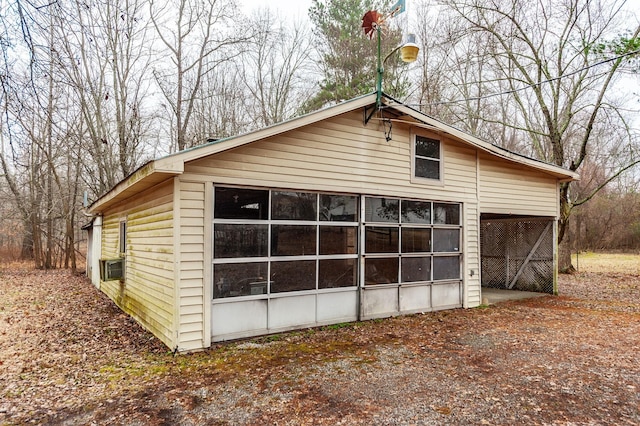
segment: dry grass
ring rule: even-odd
[[[575,267],[582,273],[624,274],[635,275],[640,275],[640,254],[603,253],[585,252],[578,255],[573,254],[572,260]]]

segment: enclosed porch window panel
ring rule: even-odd
[[[460,252],[460,229],[448,229],[435,228],[433,231],[433,252]]]
[[[229,187],[214,187],[214,208],[216,215],[214,219],[213,298],[265,295],[287,292],[357,286],[358,226],[359,196],[343,194],[325,194],[293,191],[252,189]],[[216,203],[220,199],[225,208],[219,208]]]
[[[402,223],[410,223],[431,224],[431,209],[432,203],[427,201],[402,200],[401,205],[401,219]]]
[[[221,219],[242,219],[267,220],[269,213],[269,191],[261,189],[253,189],[215,186],[214,191],[214,218]]]
[[[213,265],[213,278],[214,282],[213,293],[213,298],[220,298],[242,296],[247,296],[267,293],[268,262],[264,261],[260,262],[222,263]]]
[[[401,227],[402,242],[401,253],[431,252],[431,228],[423,228]]]
[[[316,255],[317,230],[317,226],[313,225],[271,225],[271,256],[295,256]]]
[[[296,220],[313,221],[317,220],[317,200],[318,194],[314,193],[281,191],[272,191],[271,220]]]
[[[319,221],[339,222],[352,222],[357,223],[359,219],[358,210],[358,196],[320,194],[320,208]]]
[[[322,255],[345,254],[357,254],[357,250],[358,230],[356,226],[319,226],[319,254]]]
[[[397,283],[430,282],[446,280],[460,280],[461,224],[460,216],[461,204],[400,199],[400,215],[395,216],[395,199],[376,197],[365,197],[365,219],[370,221],[364,223],[364,285],[392,284]],[[451,253],[456,255],[445,256]]]
[[[460,204],[442,203],[434,203],[433,208],[434,212],[433,223],[436,224],[460,225]]]
[[[399,200],[394,198],[372,197],[365,197],[365,213],[364,222],[369,223],[373,222],[382,223],[388,222],[393,223],[397,223],[399,218]]]
[[[431,281],[431,256],[424,256],[420,257],[402,257],[401,262],[402,277],[401,281],[404,283],[413,282],[418,282]]]
[[[460,279],[460,255],[454,256],[433,256],[433,281],[444,280],[455,280]]]
[[[227,258],[263,257],[268,256],[268,242],[269,238],[268,234],[269,230],[267,224],[238,224],[218,223],[214,225],[214,259]]]
[[[271,273],[270,292],[273,293],[297,291],[310,290],[316,289],[316,260],[294,260],[292,261],[271,261]]]
[[[397,253],[399,249],[399,227],[387,227],[369,226],[365,228],[365,249],[366,253]]]
[[[346,259],[323,259],[319,260],[318,271],[318,288],[321,289],[357,286],[357,264],[358,266],[357,258],[348,258]]]
[[[389,284],[398,283],[399,271],[399,257],[367,257],[365,260],[365,275],[364,277],[365,285]]]

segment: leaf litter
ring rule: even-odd
[[[640,276],[636,261],[588,268],[584,258],[579,274],[559,277],[560,295],[501,303],[482,309],[460,309],[331,326],[214,345],[210,350],[176,356],[90,284],[84,276],[64,271],[39,271],[22,264],[4,265],[0,271],[0,424],[98,424],[155,425],[171,424],[332,425],[530,424],[551,425],[640,424]]]

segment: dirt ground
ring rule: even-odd
[[[41,272],[21,264],[0,265],[0,424],[240,425],[336,425],[530,424],[551,425],[639,425],[640,417],[640,256],[580,255],[578,275],[560,276],[560,296],[550,296],[465,310],[461,309],[327,327],[217,345],[208,351],[175,357],[161,344],[120,311],[82,276],[65,271]]]

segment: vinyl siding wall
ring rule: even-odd
[[[557,190],[558,184],[557,179],[534,171],[528,170],[503,160],[490,157],[483,153],[479,158],[480,180],[479,185],[480,213],[486,213],[543,216],[558,216],[558,199]]]
[[[123,203],[105,214],[102,237],[102,259],[119,258],[119,225],[122,220],[127,221],[125,265],[125,282],[114,280],[101,282],[100,288],[119,306],[171,348],[173,344],[174,297],[173,196],[173,182],[171,180]]]
[[[207,201],[211,202],[211,195],[207,195],[207,188],[211,192],[213,184],[201,182],[192,182],[181,180],[176,180],[180,196],[176,210],[179,214],[176,224],[180,232],[178,247],[179,252],[178,297],[177,303],[179,307],[178,346],[179,351],[192,350],[210,346],[210,337],[207,326],[209,322],[205,303],[210,303],[209,288],[207,284],[208,270],[205,266],[205,252],[210,244],[210,239],[204,236],[210,234],[210,226],[205,219],[209,217],[205,207]]]
[[[465,306],[477,306],[480,302],[478,235],[477,174],[476,150],[429,132],[400,123],[393,123],[392,141],[385,142],[382,124],[372,120],[365,128],[361,111],[356,111],[212,156],[186,164],[183,180],[264,187],[361,194],[394,196],[439,201],[461,202],[465,205],[463,223],[468,241],[464,248],[465,270],[462,274],[467,286]],[[444,163],[444,183],[416,183],[411,180],[411,130],[419,134],[442,140]],[[210,268],[211,253],[209,249],[204,257],[208,263],[204,268]],[[472,277],[468,272],[469,268],[477,271]],[[211,286],[208,280],[205,287]]]

